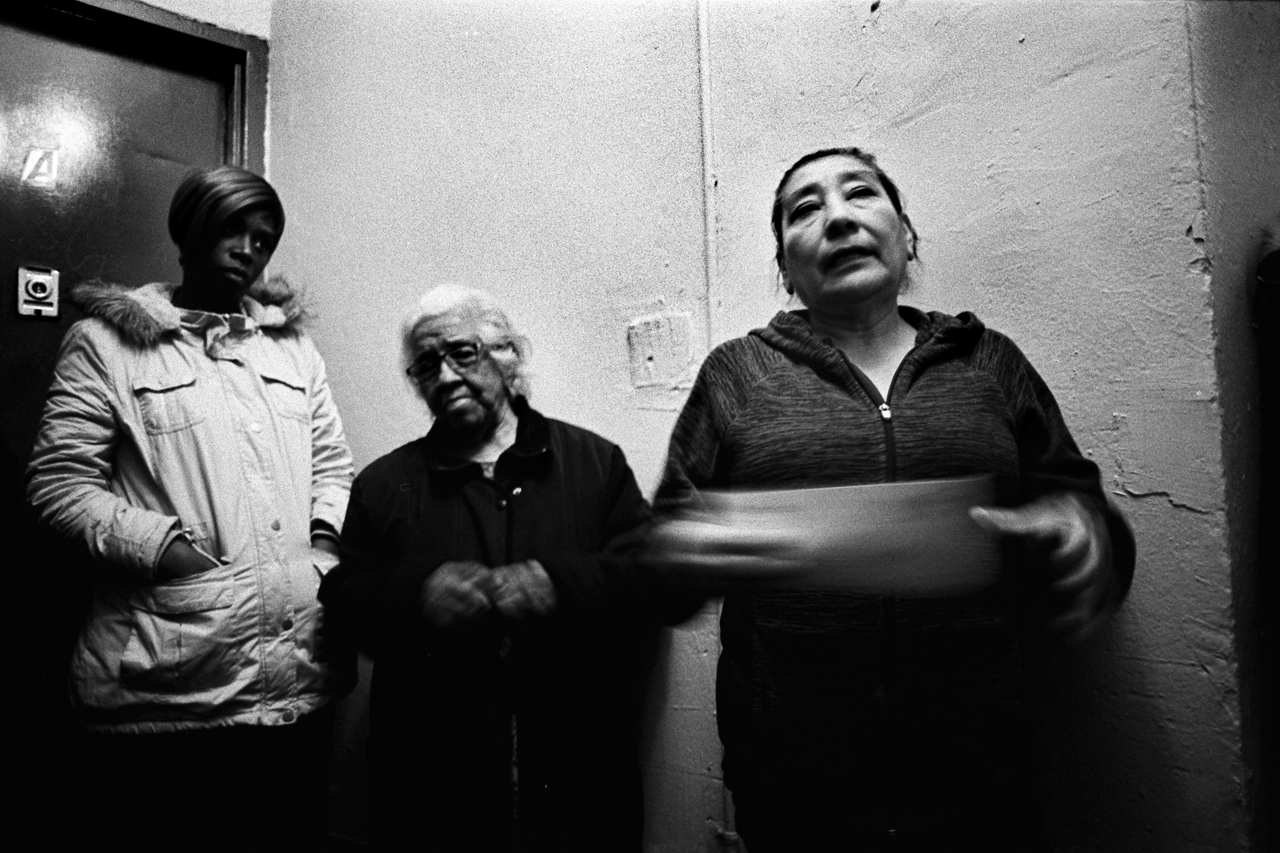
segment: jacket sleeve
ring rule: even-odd
[[[674,516],[696,499],[698,489],[723,485],[719,474],[722,443],[731,418],[725,402],[741,391],[743,384],[732,360],[724,349],[717,349],[710,354],[701,367],[686,403],[678,417],[671,436],[663,474],[654,498],[654,514],[659,523]],[[666,624],[674,625],[689,620],[705,605],[708,595],[681,582],[674,582],[658,570],[650,570],[649,583],[659,617]]]
[[[597,491],[584,484],[583,494],[601,493],[603,500],[599,551],[562,550],[540,556],[540,561],[556,588],[558,609],[563,619],[580,622],[605,622],[618,615],[633,615],[643,619],[648,616],[649,593],[638,565],[640,551],[650,518],[650,509],[620,448],[611,444],[600,473],[603,479],[602,487]],[[592,466],[584,466],[582,473],[591,477]]]
[[[725,350],[719,349],[710,354],[700,369],[688,398],[678,417],[671,436],[662,478],[655,495],[654,512],[660,519],[674,514],[694,497],[698,489],[721,485],[717,480],[719,454],[730,416],[726,413],[724,402],[739,384]]]
[[[394,558],[390,551],[392,538],[379,529],[369,505],[365,482],[362,476],[352,485],[343,523],[340,544],[341,562],[322,579],[318,597],[325,610],[325,642],[343,650],[358,648],[376,659],[396,621],[387,615],[386,604],[396,602],[388,593]],[[403,608],[417,603],[416,595],[400,602]]]
[[[1022,474],[1023,500],[1028,502],[1049,494],[1067,492],[1075,494],[1096,510],[1104,520],[1110,540],[1112,568],[1119,583],[1117,601],[1123,600],[1131,584],[1135,566],[1136,549],[1133,534],[1125,518],[1104,493],[1097,465],[1082,454],[1070,433],[1058,405],[1046,383],[1014,343],[1004,336],[988,331],[995,341],[997,354],[993,362],[1011,406]]]
[[[342,422],[329,386],[324,362],[308,338],[307,343],[312,364],[310,389],[312,449],[312,490],[311,513],[313,529],[318,522],[340,534],[347,507],[353,473],[353,464]]]
[[[75,324],[64,339],[28,468],[28,497],[44,519],[60,536],[86,547],[93,558],[138,580],[152,580],[159,557],[179,530],[179,517],[136,507],[110,489],[113,467],[121,435],[114,370],[107,354],[115,348],[104,337],[114,334],[92,319]]]

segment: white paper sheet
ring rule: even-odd
[[[980,477],[792,490],[700,492],[702,505],[724,523],[750,530],[784,530],[804,541],[805,560],[792,572],[769,583],[791,587],[834,587],[888,594],[956,594],[985,588],[997,580],[1001,566],[997,538],[978,527],[968,514],[969,507],[993,505],[994,491],[991,477]]]

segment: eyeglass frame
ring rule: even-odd
[[[445,343],[446,351],[433,348],[422,350],[404,372],[414,382],[421,384],[438,378],[441,366],[446,362],[456,373],[466,373],[474,370],[493,349],[504,349],[513,346],[512,342],[504,341],[488,344],[477,338],[464,338]],[[468,346],[476,348],[475,362],[466,366],[458,364],[454,359],[454,350]],[[436,356],[436,361],[430,372],[422,371],[415,374],[418,363],[428,354]]]

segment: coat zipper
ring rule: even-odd
[[[843,358],[858,382],[876,407],[881,418],[886,448],[885,482],[896,482],[896,445],[894,429],[892,421],[892,409],[887,399],[881,396],[879,391],[866,375],[854,364],[844,352],[840,351]],[[895,371],[889,387],[891,393],[906,360],[905,356]]]
[[[875,405],[880,416],[885,438],[886,458],[885,482],[896,482],[896,442],[892,416],[892,409],[888,401],[864,373],[841,351],[844,360],[859,383]],[[885,668],[882,674],[884,694],[882,700],[887,711],[890,698],[890,686],[893,682],[896,666],[894,651],[894,636],[896,632],[896,602],[894,596],[888,595],[881,599],[881,623],[888,650],[886,654]],[[891,846],[896,840],[896,829],[899,817],[899,800],[903,784],[896,767],[891,786],[888,820],[888,834]],[[909,353],[898,366],[890,382],[889,391],[891,395],[903,366],[909,357]],[[890,739],[898,735],[894,715],[889,714],[886,724],[891,732]]]

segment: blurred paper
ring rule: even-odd
[[[978,590],[994,584],[1000,574],[1000,551],[996,538],[982,529],[968,516],[969,507],[993,505],[995,492],[990,476],[793,490],[700,492],[704,508],[722,523],[745,530],[784,530],[804,542],[804,563],[774,583],[791,587],[834,587],[884,594],[954,594]]]

